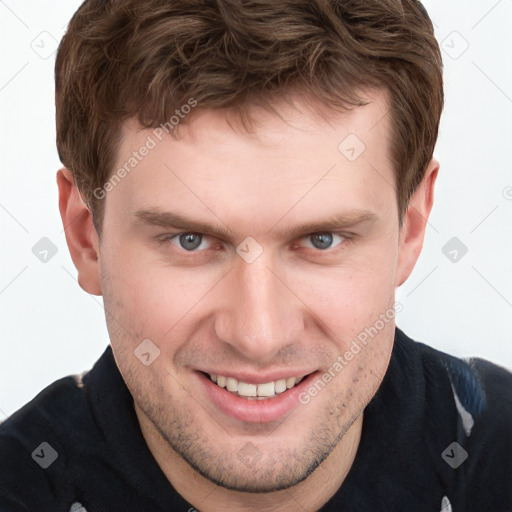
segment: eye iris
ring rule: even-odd
[[[196,249],[201,243],[202,239],[202,235],[191,233],[188,233],[180,235],[179,239],[180,243],[184,249],[191,250]],[[196,240],[196,242],[194,242],[194,237]]]
[[[202,239],[202,235],[193,233],[186,233],[179,236],[179,240],[182,247],[187,250],[193,250],[200,246]],[[332,244],[333,238],[332,234],[326,233],[318,233],[320,234],[311,235],[312,242],[315,247],[319,249],[325,249],[329,248]]]
[[[311,236],[312,242],[315,247],[319,249],[325,249],[329,247],[332,243],[333,238],[331,234],[316,234]],[[316,239],[320,242],[318,246],[315,242]]]

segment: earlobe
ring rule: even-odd
[[[94,295],[102,295],[99,262],[99,241],[97,233],[92,221],[92,215],[75,185],[71,172],[65,168],[61,168],[57,173],[57,182],[59,190],[59,207],[68,246],[72,259],[78,272],[78,282],[83,290]]]
[[[427,168],[423,179],[411,198],[409,204],[401,231],[399,243],[399,252],[397,270],[395,282],[395,287],[401,286],[409,277],[420,255],[423,244],[428,219],[433,205],[434,195],[434,187],[439,169],[439,162],[433,157]]]

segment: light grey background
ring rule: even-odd
[[[435,25],[437,37],[443,49],[446,103],[435,155],[441,164],[434,205],[422,255],[412,275],[397,294],[403,308],[396,323],[413,338],[460,357],[480,356],[512,369],[512,66],[512,30],[512,0],[432,0],[424,3]],[[79,288],[59,216],[55,174],[60,165],[55,146],[53,67],[56,47],[71,16],[81,2],[76,0],[0,0],[0,45],[2,53],[0,72],[0,97],[1,119],[0,230],[2,238],[0,257],[0,304],[1,338],[0,373],[0,420],[11,414],[57,378],[89,369],[107,346],[108,339],[101,297],[90,296]],[[45,236],[56,246],[57,253],[43,264],[31,250]],[[442,249],[454,236],[469,249],[465,256],[457,245]]]

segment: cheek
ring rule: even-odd
[[[111,324],[115,324],[114,317],[123,327],[121,334],[123,343],[133,348],[146,338],[154,340],[163,352],[168,347],[174,351],[178,349],[182,340],[186,340],[189,335],[187,328],[200,320],[201,304],[208,304],[209,297],[208,293],[220,277],[209,272],[185,270],[166,265],[160,260],[149,261],[130,254],[127,248],[121,261],[110,260],[108,265],[105,265],[105,274],[108,275],[107,284],[104,288],[104,299],[106,311],[112,313]],[[167,340],[172,340],[172,343],[163,343]]]
[[[382,256],[382,249],[375,250],[362,255],[350,264],[326,268],[296,275],[295,282],[297,293],[306,305],[330,328],[332,332],[339,334],[341,338],[354,337],[362,330],[373,325],[384,315],[393,318],[392,308],[394,303],[394,279],[396,263],[392,256],[387,258]],[[380,254],[378,258],[373,254]]]

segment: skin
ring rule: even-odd
[[[242,422],[226,415],[216,407],[198,384],[197,369],[262,372],[291,369],[326,372],[359,334],[393,308],[396,288],[408,278],[420,253],[433,200],[433,188],[440,164],[432,158],[423,180],[410,201],[403,227],[399,229],[393,170],[389,158],[390,128],[386,95],[379,90],[367,94],[370,104],[344,113],[331,112],[301,100],[277,105],[280,115],[254,108],[255,133],[247,133],[228,110],[198,110],[190,122],[180,126],[180,139],[164,138],[123,180],[107,193],[101,241],[93,226],[91,215],[79,194],[67,169],[57,171],[61,213],[80,286],[90,294],[103,295],[107,325],[116,362],[133,396],[141,430],[155,459],[174,488],[200,511],[271,511],[317,510],[337,491],[354,461],[364,419],[363,409],[375,394],[387,369],[393,344],[395,324],[393,318],[308,404],[301,404],[277,421],[260,423]],[[178,240],[158,242],[161,237],[190,231],[146,225],[135,218],[135,211],[148,208],[171,209],[189,217],[228,229],[232,238],[224,239],[206,235],[192,254]],[[326,249],[319,248],[314,231],[290,238],[281,231],[355,210],[371,211],[375,219],[341,227]],[[132,119],[124,125],[116,170],[145,142],[151,130],[140,130]],[[337,150],[339,143],[352,132],[366,144],[365,150],[353,163]],[[147,337],[160,348],[160,356],[146,367],[134,356],[134,349]],[[264,250],[254,262],[248,264],[235,250],[250,235]],[[238,454],[248,446],[260,456],[250,468]]]

